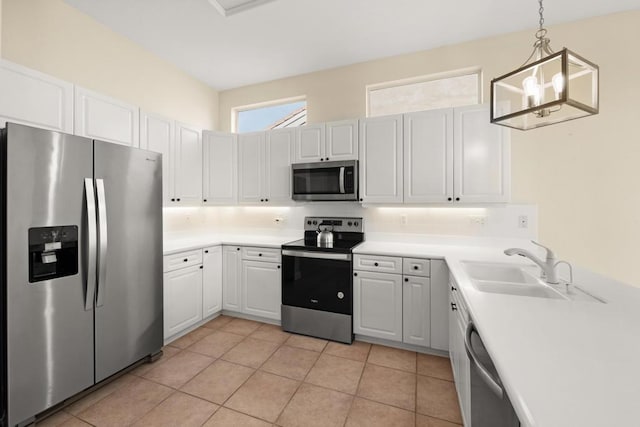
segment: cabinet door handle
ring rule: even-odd
[[[448,201],[452,201],[452,198],[450,197],[449,196]]]
[[[258,256],[261,257],[262,257],[262,253],[259,253]]]
[[[375,261],[374,266],[378,267],[380,265],[378,264],[380,263],[376,262]]]
[[[418,266],[417,265],[413,267],[415,269],[413,270],[418,270]]]
[[[460,201],[460,197],[456,197],[456,201]]]
[[[202,265],[198,268],[203,269],[203,266]]]
[[[174,202],[177,200],[174,198],[172,198],[171,201]]]
[[[205,202],[207,202],[207,199],[202,200]]]
[[[204,251],[205,254],[210,252],[207,250]]]
[[[358,276],[358,273],[356,272],[354,272],[354,276]]]
[[[282,266],[278,265],[277,268],[280,269],[281,267]]]
[[[457,291],[457,288],[453,286],[451,286],[451,291]]]
[[[270,199],[265,199],[265,202],[268,202],[269,200]]]
[[[184,261],[182,262],[188,262],[188,259],[186,258],[182,260]]]
[[[405,283],[406,282],[409,282],[409,278],[404,278]]]
[[[451,307],[452,311],[458,310],[457,309],[457,304],[455,303],[451,303]]]
[[[240,251],[240,248],[237,248],[237,251]]]

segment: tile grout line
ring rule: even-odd
[[[358,393],[362,379],[364,375],[364,371],[366,368],[369,356],[371,352],[373,345],[369,345],[369,350],[368,348],[367,354],[363,363],[362,371],[361,372],[356,389],[354,394],[348,411],[343,424],[343,427],[347,425],[346,424],[351,414],[352,409],[355,402],[356,398],[359,398]]]

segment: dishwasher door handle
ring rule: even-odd
[[[495,395],[502,399],[504,396],[504,389],[499,379],[493,376],[480,361],[473,349],[471,339],[472,334],[477,331],[472,321],[469,321],[466,328],[465,338],[464,342],[467,355],[477,371],[479,375]]]

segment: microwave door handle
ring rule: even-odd
[[[340,166],[339,179],[339,187],[341,195],[346,193],[345,188],[345,168],[343,165],[341,168]]]

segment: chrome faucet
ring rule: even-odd
[[[558,284],[559,282],[556,270],[557,261],[554,252],[550,249],[532,240],[532,243],[546,250],[546,260],[543,261],[531,252],[527,250],[519,248],[510,248],[505,250],[504,253],[509,256],[516,255],[526,257],[538,265],[542,271],[541,278],[545,280],[549,284]]]

